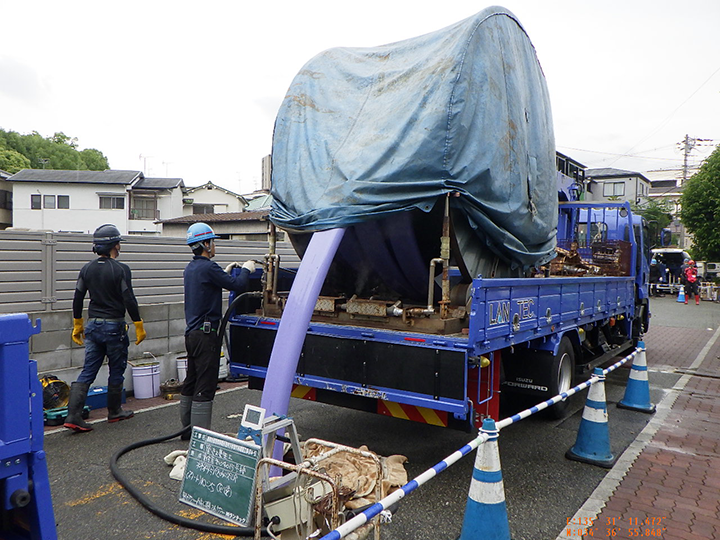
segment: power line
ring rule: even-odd
[[[720,71],[720,66],[687,98],[670,113],[670,115],[661,122],[658,127],[628,150],[628,152],[634,149],[657,132],[664,127],[667,123],[682,106],[686,103],[701,89]],[[624,155],[619,156],[624,158]]]
[[[639,154],[624,154],[614,153],[592,150],[571,147],[559,145],[557,146],[560,148],[571,150],[599,154],[620,157],[626,157],[640,159],[658,160],[667,161],[679,161],[681,158],[667,158],[659,157],[643,156]],[[660,148],[666,148],[670,146],[665,147]]]

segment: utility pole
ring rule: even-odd
[[[686,134],[685,138],[680,144],[682,145],[684,157],[683,162],[683,168],[682,185],[684,185],[687,180],[688,164],[688,157],[690,152],[694,147],[696,143],[696,139],[690,138],[688,134]]]
[[[679,143],[678,144],[682,150],[684,155],[683,164],[683,173],[681,186],[688,180],[688,158],[691,151],[697,146],[706,146],[715,142],[711,139],[707,139],[691,138],[687,133],[684,140]]]

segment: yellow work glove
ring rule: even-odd
[[[83,319],[81,318],[75,319],[74,317],[73,322],[72,340],[78,345],[83,345],[84,341],[83,340],[84,334]]]
[[[144,329],[143,321],[142,320],[138,321],[133,322],[135,326],[136,330],[136,340],[135,344],[138,345],[146,338],[146,333]]]

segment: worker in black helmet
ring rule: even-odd
[[[217,237],[209,225],[197,222],[188,227],[186,241],[194,256],[183,272],[186,327],[185,334],[185,344],[188,358],[187,373],[181,392],[180,407],[181,422],[183,427],[194,426],[210,429],[214,396],[217,388],[221,341],[218,331],[222,317],[222,292],[224,288],[241,294],[247,290],[250,275],[255,271],[255,263],[251,260],[244,263],[230,263],[224,270],[212,260],[216,253],[215,241]],[[237,276],[231,276],[233,268],[242,268]],[[182,439],[190,439],[190,432],[183,434]]]
[[[145,339],[146,335],[132,286],[130,267],[116,260],[120,251],[121,233],[115,225],[106,224],[97,228],[93,235],[93,252],[97,254],[98,258],[84,265],[79,274],[73,300],[73,322],[72,341],[81,346],[85,337],[85,357],[83,369],[76,382],[72,383],[66,420],[64,426],[76,432],[89,432],[93,427],[82,419],[82,414],[89,388],[95,379],[104,359],[108,358],[109,373],[107,398],[108,422],[115,422],[131,418],[134,412],[123,410],[121,406],[124,375],[127,366],[129,341],[125,316],[126,310],[134,324],[136,331],[136,346]],[[90,295],[87,326],[83,327],[82,309],[86,292]]]

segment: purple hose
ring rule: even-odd
[[[292,385],[305,337],[315,305],[329,268],[346,229],[338,228],[314,233],[303,257],[297,274],[293,282],[287,302],[283,312],[270,358],[260,406],[266,410],[268,417],[272,414],[283,416],[287,414]]]

